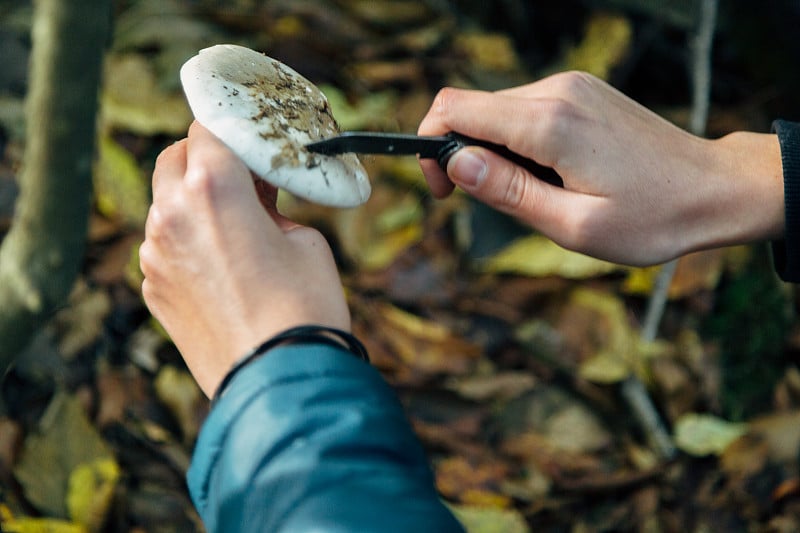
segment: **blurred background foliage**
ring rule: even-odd
[[[443,201],[431,199],[414,158],[364,157],[375,191],[366,206],[336,211],[281,196],[281,210],[300,221],[320,228],[331,241],[347,287],[356,333],[366,342],[375,364],[396,389],[431,458],[440,492],[471,531],[794,531],[800,529],[800,380],[795,289],[777,282],[764,244],[691,254],[679,262],[657,341],[643,344],[639,332],[656,270],[622,267],[567,252],[540,235],[458,193]],[[566,68],[590,71],[684,128],[690,121],[692,40],[699,19],[697,0],[564,0],[557,2],[510,0],[116,0],[101,88],[93,203],[85,262],[68,304],[41,330],[2,381],[3,411],[0,415],[0,524],[14,531],[201,531],[183,481],[195,438],[208,407],[170,341],[142,306],[137,254],[149,201],[149,177],[159,150],[184,135],[192,118],[178,85],[178,68],[199,49],[226,41],[244,44],[286,63],[322,87],[342,128],[413,132],[439,88],[447,85],[492,90],[530,82]],[[800,119],[799,3],[787,0],[720,2],[714,49],[708,137],[717,137],[738,129],[768,132],[773,118]],[[0,9],[0,232],[10,229],[25,150],[23,101],[28,89],[31,1],[1,0]],[[680,452],[672,461],[660,458],[620,397],[620,384],[633,375],[640,379]]]

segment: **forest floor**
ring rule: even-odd
[[[374,363],[396,390],[430,458],[439,491],[471,532],[729,531],[800,531],[800,333],[794,289],[776,280],[766,244],[696,253],[680,260],[656,342],[641,342],[641,329],[657,270],[622,267],[567,252],[540,235],[458,193],[443,201],[429,195],[415,158],[364,157],[374,194],[362,208],[336,211],[282,196],[283,213],[323,231],[333,246],[347,289],[356,334],[365,342]],[[193,444],[209,407],[172,344],[148,313],[141,299],[137,254],[149,201],[149,179],[158,151],[184,135],[192,118],[179,88],[178,68],[200,48],[224,42],[243,44],[281,60],[322,87],[342,128],[413,132],[439,88],[447,85],[492,90],[523,84],[564,69],[589,70],[684,128],[690,113],[690,40],[697,17],[689,2],[579,1],[430,2],[375,0],[234,1],[208,0],[130,0],[116,2],[114,33],[106,57],[94,202],[85,265],[69,302],[37,336],[3,380],[0,419],[0,523],[6,531],[32,531],[46,520],[52,531],[203,531],[184,484]],[[786,21],[766,6],[755,10],[745,2],[727,2],[720,16],[713,60],[709,137],[737,130],[769,131],[771,118],[800,116],[796,80],[797,50],[774,41]],[[0,232],[10,227],[24,145],[22,102],[25,93],[31,7],[26,1],[0,2],[0,42],[6,66],[0,74]],[[668,457],[653,445],[653,432],[642,427],[621,392],[641,384],[677,452]]]

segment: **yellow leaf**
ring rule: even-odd
[[[419,199],[415,194],[406,192],[401,193],[388,187],[376,185],[369,202],[355,209],[340,210],[334,215],[339,238],[345,252],[363,268],[367,270],[379,270],[389,265],[404,251],[421,240],[423,236],[422,220],[424,215]]]
[[[718,283],[729,257],[733,258],[739,251],[732,249],[715,249],[687,254],[678,260],[677,266],[668,291],[669,299],[677,299],[686,297],[703,290],[713,290]],[[643,268],[631,268],[622,289],[629,294],[648,295],[652,292],[654,284],[660,270],[659,266]]]
[[[447,505],[464,527],[468,533],[528,533],[530,530],[524,518],[517,510],[509,509],[500,509],[493,507],[483,507],[451,504]]]
[[[602,79],[608,79],[611,70],[621,62],[628,53],[631,43],[633,33],[630,21],[624,16],[599,13],[592,16],[588,22],[583,40],[567,53],[566,66],[567,70],[580,70],[588,72]]]
[[[0,503],[0,530],[9,533],[88,533],[86,529],[81,525],[63,520],[51,518],[43,518],[23,517],[15,518],[9,508],[4,504]]]
[[[143,227],[150,205],[149,184],[145,179],[133,155],[108,136],[104,136],[100,138],[99,149],[99,160],[96,166],[94,176],[95,196],[98,209],[101,213],[110,218],[118,218],[134,227]]]
[[[610,351],[603,351],[582,362],[579,368],[579,374],[582,378],[592,382],[606,384],[618,383],[627,378],[630,374],[630,368],[626,361],[619,355]]]
[[[2,522],[2,531],[9,533],[88,533],[87,529],[81,525],[63,520],[47,518],[40,518],[22,517]]]
[[[393,112],[398,101],[394,92],[388,91],[373,93],[360,99],[354,103],[350,102],[345,94],[339,89],[333,86],[323,84],[318,87],[327,98],[336,121],[342,130],[383,129],[391,129],[394,125]]]
[[[185,441],[193,442],[198,433],[200,422],[198,417],[199,405],[203,397],[202,393],[196,382],[188,372],[180,370],[170,365],[166,365],[159,371],[154,383],[157,396],[169,409],[178,422]]]
[[[732,423],[714,416],[705,414],[689,413],[678,418],[675,427],[675,443],[682,451],[695,456],[720,455],[732,443],[747,432],[748,424]]]
[[[474,32],[457,34],[454,43],[455,49],[466,56],[468,60],[476,66],[489,70],[498,71],[510,71],[516,69],[520,63],[512,41],[507,35],[495,33],[481,33]]]
[[[387,371],[395,379],[406,383],[436,375],[446,375],[450,376],[463,375],[471,371],[479,361],[482,352],[479,346],[465,340],[441,323],[410,313],[388,303],[376,303],[369,306],[369,312],[372,316],[371,324],[375,331],[371,335],[370,341],[371,347],[370,352],[376,366]]]
[[[658,265],[649,267],[633,268],[630,269],[627,276],[622,285],[622,290],[628,294],[643,295],[649,295],[652,291],[661,266]]]
[[[114,459],[106,457],[96,459],[90,462],[80,464],[74,468],[70,476],[67,497],[67,507],[69,514],[73,521],[84,526],[91,532],[99,531],[104,523],[111,505],[117,481],[120,475],[119,467]]]
[[[125,281],[130,288],[137,292],[141,292],[141,287],[144,280],[144,275],[140,269],[139,250],[142,242],[137,242],[131,247],[129,259],[125,266],[123,274]]]
[[[570,304],[590,311],[592,319],[589,332],[595,340],[595,352],[581,363],[579,370],[581,376],[588,380],[604,383],[617,382],[627,377],[635,366],[639,335],[629,322],[626,307],[616,295],[601,291],[579,288],[571,293]]]
[[[134,54],[118,55],[109,55],[105,65],[104,88],[101,97],[101,114],[103,123],[111,127],[126,130],[143,135],[153,135],[161,133],[175,135],[181,135],[185,133],[193,118],[182,92],[165,92],[159,88],[156,74],[150,62],[144,57]]]
[[[26,497],[37,509],[51,517],[68,518],[67,499],[70,477],[76,467],[102,459],[111,459],[113,455],[100,435],[87,418],[78,400],[63,391],[54,396],[40,421],[39,431],[30,433],[25,439],[21,457],[14,469],[15,476],[23,487]]]
[[[93,290],[82,280],[77,283],[70,296],[69,306],[58,312],[56,321],[62,334],[59,339],[59,348],[61,352],[67,359],[71,359],[99,338],[103,330],[106,318],[112,309],[111,298],[105,290]]]
[[[403,330],[410,336],[432,342],[445,342],[453,333],[446,327],[438,323],[413,314],[391,305],[385,305],[381,307],[381,315],[389,322]]]
[[[546,237],[539,235],[531,235],[514,241],[495,255],[483,262],[482,269],[487,272],[498,273],[511,273],[535,277],[558,276],[570,279],[585,279],[603,275],[622,269],[619,265],[599,260],[562,248]]]

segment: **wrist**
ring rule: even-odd
[[[783,235],[784,221],[783,182],[780,149],[776,135],[745,132],[735,132],[719,139],[706,141],[707,149],[696,180],[698,189],[696,197],[701,204],[697,213],[694,240],[684,252],[777,239]]]
[[[213,400],[217,401],[225,392],[232,379],[237,373],[254,360],[265,355],[271,350],[280,346],[302,344],[323,344],[343,349],[352,355],[364,361],[369,362],[367,350],[361,342],[348,331],[326,326],[310,324],[294,327],[272,336],[248,352],[234,364],[222,379],[220,383],[215,389]]]

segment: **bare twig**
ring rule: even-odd
[[[697,27],[691,38],[692,111],[690,119],[689,130],[696,135],[705,135],[710,99],[711,69],[711,54],[717,14],[718,0],[699,0],[700,7]],[[638,378],[632,376],[622,384],[622,394],[655,450],[665,459],[671,459],[675,454],[675,447],[644,386]],[[668,291],[677,265],[677,259],[663,265],[658,276],[649,301],[641,332],[642,341],[650,342],[655,339],[667,300]]]

